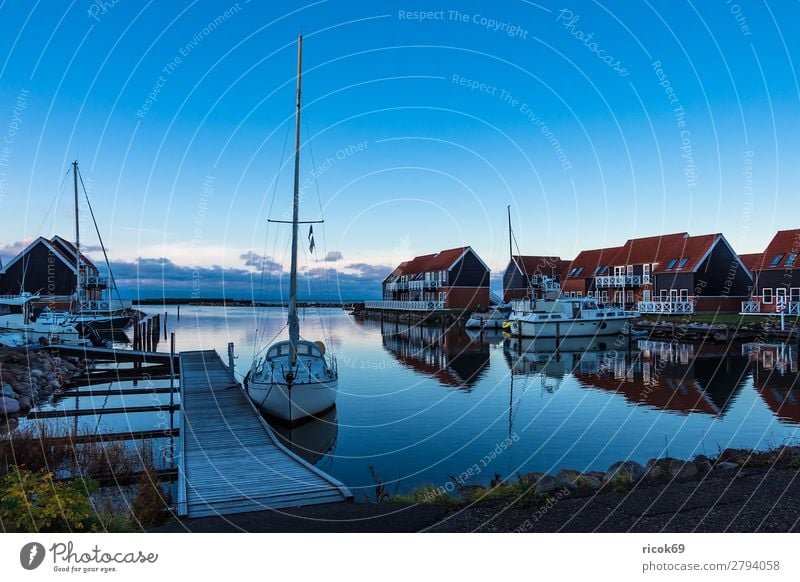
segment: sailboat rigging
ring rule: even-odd
[[[302,84],[302,33],[298,38],[298,59],[295,122],[295,145],[291,257],[288,312],[287,321],[289,339],[274,343],[266,351],[266,355],[255,358],[245,380],[245,387],[250,398],[261,411],[270,416],[292,423],[326,411],[334,405],[338,389],[338,372],[335,358],[326,352],[324,343],[308,341],[301,338],[297,303],[298,241],[300,224],[322,222],[320,221],[299,221],[300,181],[300,124]],[[272,219],[270,222],[287,222]]]

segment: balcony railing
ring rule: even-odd
[[[639,301],[637,304],[637,309],[639,313],[672,314],[690,314],[694,313],[695,305],[693,301]]]
[[[80,302],[80,311],[85,312],[114,312],[131,308],[133,303],[129,300],[125,300],[112,299],[108,300],[85,300]]]
[[[780,315],[779,305],[778,301],[775,297],[771,303],[763,303],[761,297],[757,296],[750,300],[741,302],[741,314],[752,314],[775,315]],[[800,301],[791,301],[783,303],[783,312],[785,315],[800,316]]]
[[[81,274],[81,287],[108,287],[109,283],[109,278],[105,276],[101,276],[89,275]]]
[[[417,281],[411,281],[409,284],[409,289],[412,290],[421,290],[424,288],[425,282],[421,280]]]
[[[605,276],[595,277],[595,283],[596,287],[603,288],[603,287],[610,288],[633,287],[640,286],[642,283],[642,277],[639,275],[611,275],[609,276]]]
[[[393,310],[404,311],[433,311],[446,309],[443,301],[365,301],[365,307],[369,309]]]

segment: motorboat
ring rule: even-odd
[[[626,333],[632,321],[638,318],[638,313],[627,311],[613,307],[601,307],[593,297],[573,298],[562,297],[560,283],[544,275],[541,279],[541,296],[512,300],[512,310],[508,318],[508,332],[516,336],[541,338],[588,337],[616,335]]]
[[[29,345],[87,345],[92,343],[91,338],[84,337],[74,325],[67,323],[42,322],[32,314],[31,303],[38,297],[28,293],[24,293],[19,296],[0,298],[0,345],[8,347],[19,347]]]

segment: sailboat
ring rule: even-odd
[[[302,35],[298,35],[298,64],[296,98],[296,116],[292,233],[292,247],[287,324],[290,339],[274,343],[267,349],[265,355],[255,358],[244,382],[245,388],[251,400],[264,414],[289,423],[294,423],[328,410],[335,404],[338,388],[338,372],[335,357],[326,353],[324,343],[301,339],[297,303],[297,292],[299,208],[301,86],[302,70]]]
[[[95,224],[109,271],[110,278],[94,273],[84,261],[81,253],[78,184],[80,177],[77,160],[72,165],[74,192],[75,236],[74,249],[76,278],[75,283],[75,293],[64,311],[57,308],[58,303],[50,299],[44,301],[45,307],[38,316],[40,322],[55,325],[73,325],[88,332],[121,330],[129,325],[135,314],[130,300],[122,300],[116,287],[99,230]],[[119,297],[114,299],[110,297],[109,282]],[[93,221],[94,214],[89,204]]]

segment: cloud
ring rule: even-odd
[[[357,271],[361,276],[379,278],[381,282],[384,279],[393,271],[393,267],[382,265],[374,265],[366,263],[353,263],[346,266],[345,268],[353,271]]]
[[[245,266],[255,267],[260,273],[262,269],[264,272],[277,273],[283,272],[282,265],[274,261],[271,257],[264,255],[260,255],[252,251],[247,251],[249,252],[241,254],[239,258],[244,261]]]
[[[167,258],[139,258],[134,261],[115,261],[111,264],[120,293],[126,298],[181,298],[214,299],[220,298],[272,300],[285,299],[288,294],[288,274],[269,258],[251,252],[240,255],[245,265],[241,268],[226,268],[216,265],[206,267],[179,265]],[[381,295],[381,282],[391,269],[384,266],[375,266],[364,263],[356,263],[341,270],[330,267],[318,267],[305,270],[299,275],[299,296],[301,300],[351,300],[378,299]],[[262,273],[247,267],[258,267],[265,262],[268,268]]]
[[[81,251],[85,253],[101,252],[104,248],[100,245],[81,245]],[[106,248],[106,252],[108,252],[109,248]]]
[[[342,260],[344,257],[340,251],[330,251],[325,255],[324,261],[329,262],[334,262]]]
[[[0,259],[4,264],[16,256],[30,244],[31,239],[16,241],[8,245],[0,246]]]

